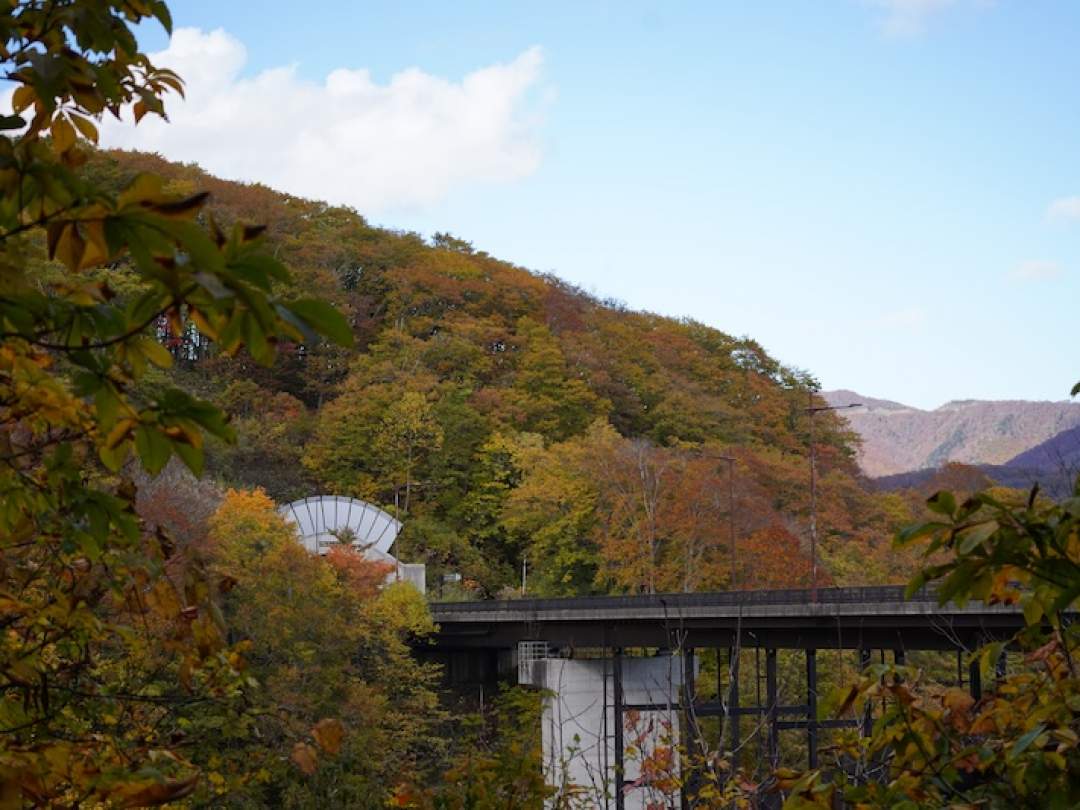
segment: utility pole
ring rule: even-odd
[[[814,391],[808,393],[809,406],[803,410],[809,415],[809,451],[810,473],[810,520],[809,525],[810,533],[811,569],[811,601],[816,604],[818,589],[817,534],[816,454],[816,449],[814,427],[814,417],[818,412],[842,410],[861,407],[861,403],[852,403],[845,405],[832,406],[826,405],[814,406]]]
[[[731,456],[723,456],[719,458],[728,464],[728,494],[729,514],[728,518],[730,541],[731,567],[731,581],[730,590],[737,590],[736,542],[734,496],[734,468],[735,458]]]

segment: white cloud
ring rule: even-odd
[[[1047,216],[1052,219],[1080,221],[1080,196],[1069,196],[1056,199],[1050,203],[1047,209]]]
[[[1064,269],[1060,263],[1054,261],[1038,260],[1026,260],[1014,267],[1010,274],[1013,280],[1029,282],[1049,281],[1059,277],[1064,273]]]
[[[248,78],[240,75],[248,57],[244,45],[224,30],[176,29],[166,51],[152,55],[153,63],[174,69],[186,80],[186,101],[172,95],[165,104],[172,123],[148,116],[136,127],[115,122],[103,126],[104,145],[158,152],[173,160],[197,162],[211,173],[230,179],[261,182],[289,193],[351,205],[366,214],[433,204],[457,187],[473,182],[506,182],[525,177],[536,170],[541,160],[537,110],[529,97],[539,80],[542,58],[540,48],[529,49],[510,62],[483,67],[454,82],[412,67],[392,76],[386,84],[375,83],[367,70],[337,68],[320,83],[302,79],[293,64],[272,68]]]
[[[883,30],[888,34],[896,36],[909,36],[922,33],[930,18],[951,7],[966,5],[977,7],[984,7],[991,4],[992,0],[869,0],[874,5],[884,10],[884,17],[882,24]]]

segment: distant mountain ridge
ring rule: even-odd
[[[876,478],[935,468],[952,461],[975,465],[1008,466],[1013,469],[1037,470],[1061,465],[1062,454],[1080,462],[1080,430],[1072,440],[1063,438],[1054,444],[1055,437],[1080,427],[1080,403],[1066,402],[956,400],[929,411],[888,400],[865,397],[848,389],[822,393],[831,405],[861,403],[866,407],[844,411],[842,415],[862,438],[863,444],[858,456],[859,465],[868,476]]]
[[[1058,468],[1071,472],[1080,468],[1080,427],[1062,431],[1046,441],[1016,456],[1007,463],[1009,467],[1027,469],[1047,469]]]

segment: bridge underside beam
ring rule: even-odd
[[[1008,616],[992,623],[961,617],[950,617],[903,625],[892,621],[853,621],[849,618],[839,622],[805,623],[794,626],[761,622],[728,627],[718,622],[687,622],[673,625],[645,622],[610,625],[605,629],[602,623],[591,624],[586,622],[472,623],[466,628],[444,626],[435,640],[435,647],[462,649],[498,648],[513,649],[521,639],[540,638],[556,646],[570,648],[597,648],[615,643],[623,647],[711,648],[754,647],[781,649],[837,649],[972,650],[989,641],[1010,639],[1022,626],[1022,618]]]

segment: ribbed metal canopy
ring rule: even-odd
[[[368,553],[375,558],[385,558],[402,527],[400,522],[378,507],[360,500],[346,497],[325,495],[305,498],[282,506],[279,510],[285,519],[296,524],[302,541],[310,552],[323,554],[347,537],[353,546]]]

